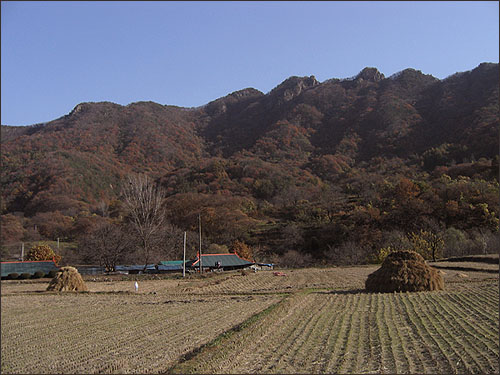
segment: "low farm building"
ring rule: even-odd
[[[163,273],[178,272],[182,272],[183,270],[183,265],[184,261],[180,260],[177,260],[173,261],[160,261],[157,266],[157,268],[158,272]],[[187,265],[188,261],[186,261]]]
[[[146,267],[143,263],[142,265],[119,265],[115,266],[115,271],[124,273],[133,274],[152,273],[156,273],[157,269],[156,268],[156,264],[147,264]]]
[[[255,264],[255,263],[247,260],[240,257],[236,254],[202,254],[201,259],[201,265],[204,270],[233,270],[246,268],[251,266]],[[198,255],[195,260],[190,261],[186,264],[191,268],[196,269],[200,267],[200,260]]]

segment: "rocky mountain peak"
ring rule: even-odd
[[[242,98],[257,97],[265,95],[260,91],[256,89],[252,88],[246,88],[232,93],[228,95],[228,96],[239,99]]]
[[[79,103],[81,104],[77,104],[74,108],[69,114],[69,116],[76,115],[76,114],[84,112],[89,109],[89,107],[88,103]]]
[[[212,115],[220,115],[226,113],[229,107],[239,103],[246,102],[256,99],[265,95],[260,91],[253,88],[244,88],[246,89],[239,90],[225,96],[209,103],[205,107],[206,111]]]
[[[377,68],[371,67],[366,67],[356,76],[356,80],[361,80],[373,82],[378,82],[385,78],[383,74],[379,72]]]
[[[301,77],[293,76],[287,79],[275,88],[269,93],[270,96],[277,97],[279,101],[289,101],[301,94],[305,90],[311,88],[320,84],[316,79],[314,75],[307,77]]]

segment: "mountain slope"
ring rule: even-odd
[[[84,103],[77,105],[70,114],[46,124],[23,128],[24,131],[13,131],[12,127],[1,128],[6,130],[6,137],[2,137],[2,150],[4,211],[23,211],[30,216],[41,210],[50,210],[39,206],[38,200],[45,200],[45,194],[69,197],[87,204],[117,196],[110,184],[119,187],[120,178],[129,172],[149,173],[157,177],[177,166],[194,163],[203,155],[204,141],[195,133],[194,114],[181,108],[163,106],[155,103],[135,103],[124,107],[116,104],[105,103]]]
[[[368,206],[379,200],[381,213],[385,209],[387,189],[395,189],[400,178],[420,179],[422,187],[435,177],[447,173],[454,178],[463,175],[495,182],[498,157],[499,72],[497,64],[483,63],[473,70],[440,80],[414,69],[407,69],[387,78],[375,68],[365,68],[352,79],[332,79],[319,83],[315,77],[291,77],[266,94],[252,88],[240,90],[195,109],[188,109],[145,102],[123,106],[107,102],[78,104],[71,113],[48,123],[24,127],[2,126],[2,215],[15,214],[25,228],[47,214],[61,215],[74,221],[97,212],[102,204],[112,204],[118,198],[123,177],[130,172],[150,174],[169,191],[171,207],[177,207],[176,224],[193,227],[193,211],[218,207],[212,223],[221,236],[224,231],[215,224],[230,219],[241,224],[232,236],[248,235],[250,228],[268,222],[300,223],[308,215],[309,224],[331,219],[334,212],[353,212],[353,199]],[[487,193],[470,204],[494,203]],[[426,215],[440,222],[447,221],[426,209]],[[214,195],[225,196],[225,200],[215,199]]]

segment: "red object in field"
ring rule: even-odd
[[[274,276],[287,276],[285,273],[281,272],[274,272],[274,274],[273,272]]]

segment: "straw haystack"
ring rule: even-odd
[[[50,282],[47,288],[47,291],[89,291],[84,281],[76,268],[68,266],[66,267],[61,267],[55,276]]]
[[[365,285],[366,290],[370,292],[410,292],[425,291],[442,290],[444,286],[442,275],[433,268],[427,265],[423,257],[419,254],[413,251],[398,251],[388,255],[379,269],[368,276]]]

